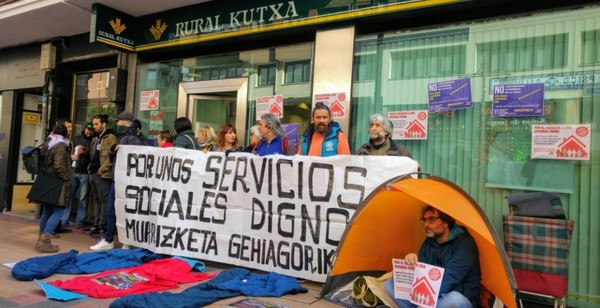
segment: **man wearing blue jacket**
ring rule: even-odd
[[[453,218],[431,206],[427,206],[423,211],[421,221],[425,230],[426,238],[420,248],[418,256],[414,253],[407,254],[405,260],[413,266],[420,262],[445,268],[440,291],[437,307],[454,307],[469,308],[478,307],[478,301],[481,290],[481,274],[478,249],[474,240],[465,228],[458,226]],[[388,294],[394,299],[394,290],[393,279],[386,281],[385,288]],[[406,300],[393,299],[401,307],[418,307]]]

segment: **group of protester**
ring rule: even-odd
[[[136,124],[132,113],[125,111],[117,115],[115,132],[108,128],[108,116],[98,114],[70,144],[68,137],[70,121],[59,121],[47,139],[42,151],[45,167],[65,181],[59,200],[59,206],[43,204],[43,214],[40,220],[40,238],[35,248],[42,252],[56,252],[59,248],[51,243],[51,235],[61,219],[63,226],[67,226],[71,203],[80,187],[79,204],[75,221],[77,227],[82,227],[86,218],[88,194],[86,181],[89,181],[96,207],[94,225],[91,232],[104,233],[99,243],[89,248],[95,251],[113,249],[116,223],[115,209],[114,162],[119,145],[146,145],[147,141],[140,132],[141,124]],[[211,126],[204,126],[199,129],[197,139],[194,134],[191,121],[183,116],[174,121],[174,133],[167,130],[158,133],[157,142],[159,147],[176,147],[195,150],[229,152],[245,151],[261,156],[277,154],[318,156],[351,155],[347,136],[342,132],[341,125],[331,119],[331,113],[326,104],[318,102],[312,111],[312,122],[301,136],[297,145],[285,135],[279,119],[273,114],[263,114],[257,124],[250,129],[250,144],[244,148],[240,146],[235,125],[224,124],[216,135]],[[418,254],[410,253],[405,258],[410,263],[423,262],[447,268],[440,295],[440,306],[444,303],[465,307],[475,307],[481,275],[476,244],[465,229],[455,224],[454,219],[432,207],[428,207],[423,210],[422,222],[426,233],[426,238]],[[392,140],[392,122],[380,113],[369,117],[369,141],[356,151],[355,155],[389,155],[413,157],[406,148]],[[402,307],[416,307],[409,302],[396,299],[396,304]],[[386,291],[393,297],[393,283],[387,282]]]

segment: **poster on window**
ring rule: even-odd
[[[392,139],[397,140],[427,140],[428,118],[428,110],[413,110],[411,111],[396,111],[388,112],[388,119],[393,123],[393,128]]]
[[[140,111],[158,110],[159,106],[159,104],[160,90],[151,90],[149,91],[141,91],[140,96]]]
[[[534,116],[544,116],[544,83],[535,83],[533,84],[519,84],[493,85],[492,115],[494,117],[518,117],[525,116],[529,117]]]
[[[471,85],[470,78],[459,79],[428,84],[429,112],[442,112],[452,110],[471,108],[472,106]]]
[[[584,125],[576,124],[574,125],[532,125],[532,144],[531,157],[537,159],[577,160],[590,160],[591,146],[591,125],[587,124]]]
[[[313,102],[322,102],[329,107],[332,119],[341,118],[345,118],[347,111],[347,104],[346,93],[344,92],[342,93],[338,93],[316,94],[315,93]]]
[[[279,94],[279,95],[266,96],[262,97],[258,97],[256,100],[256,120],[258,121],[262,115],[270,113],[273,114],[279,118],[283,118],[283,95]]]

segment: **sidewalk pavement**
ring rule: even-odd
[[[0,266],[0,307],[63,307],[88,308],[108,307],[114,299],[103,299],[87,298],[66,302],[47,300],[44,293],[34,281],[18,281],[12,277],[10,267]],[[32,217],[0,212],[0,264],[11,263],[37,256],[48,255],[37,252],[34,248],[38,235],[38,221]],[[268,302],[277,304],[292,308],[299,307],[339,307],[339,306],[319,298],[322,287],[322,283],[306,281],[301,281],[301,285],[308,289],[308,293],[292,295],[287,295],[277,298],[259,298]],[[60,247],[60,252],[66,252],[72,249],[82,252],[90,252],[89,247],[97,243],[100,239],[91,237],[88,233],[78,229],[72,228],[73,232],[69,233],[61,233],[59,238],[51,240]],[[206,272],[216,273],[234,266],[213,262],[206,262]],[[235,297],[218,301],[205,307],[224,307],[228,304],[237,302],[247,297]],[[70,275],[57,274],[42,280],[47,282],[60,279],[65,280],[74,277]],[[198,283],[182,284],[179,289],[170,291],[174,293],[180,292]]]

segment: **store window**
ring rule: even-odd
[[[86,123],[90,122],[93,117],[98,114],[104,114],[108,115],[108,124],[109,128],[114,128],[114,122],[113,118],[122,108],[122,104],[117,102],[118,91],[120,91],[116,83],[124,83],[123,76],[115,69],[110,70],[94,72],[85,72],[77,73],[75,77],[74,96],[74,125],[73,132],[77,134],[82,131]]]
[[[438,29],[427,29],[411,31],[393,31],[358,37],[356,41],[353,76],[351,149],[355,150],[369,140],[368,119],[371,114],[380,113],[388,116],[392,113],[418,111],[427,113],[427,138],[417,139],[396,133],[396,141],[407,147],[419,162],[422,171],[447,178],[466,190],[477,200],[485,200],[484,209],[495,214],[501,213],[505,200],[494,197],[500,192],[504,195],[524,191],[551,191],[561,193],[564,199],[581,197],[600,202],[600,195],[581,190],[579,185],[589,186],[600,165],[600,158],[592,156],[586,161],[532,158],[532,125],[552,125],[591,124],[592,147],[599,146],[599,129],[594,125],[600,118],[594,104],[598,102],[600,31],[589,26],[600,23],[600,10],[565,11],[559,17],[547,15],[498,21],[479,22]],[[492,116],[492,103],[494,84],[543,84],[543,115]],[[468,79],[471,90],[472,107],[439,113],[429,112],[428,86],[436,82]]]
[[[600,64],[600,30],[595,30],[593,31],[584,31],[582,34],[582,65],[595,65]]]
[[[285,63],[285,84],[302,83],[310,82],[311,62],[307,60],[303,61]]]
[[[568,49],[568,35],[564,33],[553,35],[539,36],[510,40],[505,40],[482,43],[477,46],[478,52],[478,56],[488,60],[483,63],[487,72],[494,73],[536,70],[545,69],[555,69],[565,67],[567,63]]]
[[[313,43],[282,46],[246,51],[195,57],[157,63],[142,64],[138,66],[138,87],[136,91],[136,117],[142,121],[144,133],[153,141],[161,130],[172,130],[177,113],[178,85],[182,82],[197,82],[233,78],[249,78],[246,127],[248,128],[256,123],[256,98],[283,95],[283,116],[280,121],[284,124],[288,124],[295,140],[299,137],[298,134],[308,126],[310,119],[311,94],[310,73],[312,69]],[[141,96],[149,93],[159,95],[158,104],[151,109],[141,103]],[[193,123],[195,130],[205,125],[211,125],[216,131],[222,123],[201,123],[200,117],[197,123]],[[248,131],[237,133],[245,136],[248,141]],[[215,120],[220,117],[207,117]]]
[[[268,65],[262,65],[258,66],[258,86],[264,86],[275,85],[276,75],[276,65],[274,64],[270,64]]]

